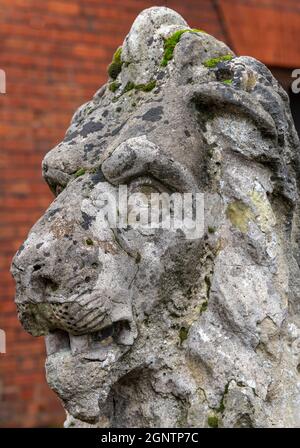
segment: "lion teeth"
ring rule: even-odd
[[[110,325],[104,327],[97,332],[76,336],[61,330],[51,331],[45,338],[47,357],[61,351],[69,351],[73,356],[85,353],[85,354],[90,353],[98,359],[104,360],[107,356],[109,349],[116,345],[130,346],[134,344],[135,335],[128,321],[117,321]]]

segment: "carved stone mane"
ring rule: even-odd
[[[68,413],[67,426],[134,427],[250,427],[299,427],[299,315],[299,142],[292,122],[287,95],[264,65],[251,57],[237,57],[226,45],[203,31],[191,29],[177,13],[167,8],[155,8],[144,10],[136,19],[121,48],[117,50],[109,67],[109,81],[75,115],[63,141],[48,153],[43,162],[43,175],[57,197],[35,226],[14,258],[12,270],[17,286],[16,300],[19,316],[24,328],[34,336],[45,335],[47,351],[46,371],[49,385],[61,398]],[[131,191],[181,192],[198,191],[204,193],[204,237],[189,240],[181,233],[160,229],[147,233],[134,228],[104,229],[99,224],[99,194],[115,191],[121,183]]]

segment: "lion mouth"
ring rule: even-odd
[[[114,351],[122,346],[128,346],[133,345],[134,337],[130,322],[126,320],[120,320],[104,327],[98,331],[77,336],[63,330],[55,330],[50,332],[45,336],[46,350],[48,357],[54,354],[60,353],[62,354],[67,353],[73,356],[81,355],[84,359],[104,361],[112,351]]]
[[[79,336],[60,329],[50,332],[45,336],[47,356],[46,365],[46,376],[49,386],[59,395],[69,413],[80,420],[91,423],[96,422],[101,412],[101,407],[106,401],[112,385],[128,370],[127,362],[123,365],[124,355],[132,349],[132,345],[137,334],[134,321],[121,319],[94,331]]]

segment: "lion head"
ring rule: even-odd
[[[295,354],[283,348],[296,340],[295,310],[298,267],[295,257],[298,197],[297,193],[298,141],[291,118],[286,94],[263,64],[250,57],[238,57],[223,43],[202,31],[191,29],[177,13],[167,8],[149,8],[138,16],[122,46],[115,54],[109,69],[109,82],[75,113],[64,140],[48,153],[43,162],[43,175],[56,198],[34,227],[14,258],[12,270],[17,286],[16,300],[19,317],[25,329],[34,336],[45,335],[47,352],[47,380],[62,400],[71,418],[103,426],[247,426],[296,424],[295,388],[297,375]],[[126,185],[129,193],[167,193],[201,192],[204,196],[204,234],[198,238],[187,238],[184,232],[161,228],[147,231],[137,226],[106,227],[101,225],[99,197],[104,194],[116,194],[120,185]]]

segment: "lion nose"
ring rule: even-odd
[[[79,334],[83,332],[87,317],[81,316],[85,297],[90,297],[102,266],[97,254],[99,250],[83,241],[75,241],[73,237],[71,239],[47,241],[46,236],[42,235],[39,240],[35,239],[34,243],[30,240],[24,243],[14,258],[12,266],[12,273],[16,281],[16,302],[20,320],[27,331],[35,335],[43,335],[57,328]],[[99,307],[99,314],[106,312]],[[87,318],[92,319],[92,312]],[[82,303],[76,300],[80,297]]]
[[[25,244],[25,245],[21,247],[15,256],[12,265],[12,272],[17,284],[17,289],[16,302],[19,303],[25,302],[29,300],[33,303],[37,303],[51,296],[51,294],[58,290],[60,282],[60,278],[56,274],[56,267],[60,264],[57,259],[54,263],[51,256],[51,249],[48,247],[46,252],[41,249],[44,243],[38,243],[34,246]],[[49,258],[49,262],[47,264],[47,258]]]

